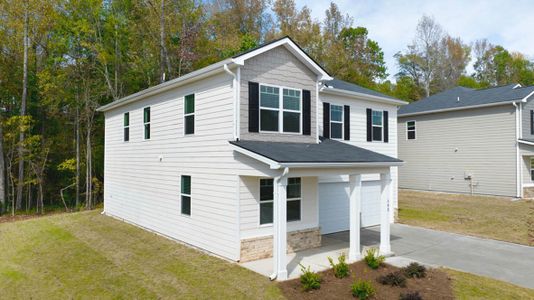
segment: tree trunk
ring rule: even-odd
[[[167,59],[166,57],[165,38],[165,25],[164,18],[165,0],[161,0],[160,22],[160,77],[161,75],[160,80],[161,83],[165,82],[166,78],[165,71],[165,67]]]
[[[0,116],[0,215],[5,211],[6,207],[6,182],[5,165],[5,161],[3,143],[3,119],[1,115]],[[2,112],[0,107],[0,109],[0,115]]]
[[[24,16],[24,25],[23,46],[24,50],[23,57],[23,84],[22,94],[20,115],[25,117],[26,113],[27,89],[28,81],[27,79],[28,75],[28,48],[29,44],[28,31],[28,14],[27,7]],[[22,143],[24,140],[24,132],[20,132],[19,137],[18,156],[19,154],[18,173],[17,191],[16,200],[16,210],[21,208],[23,194],[24,176],[24,164],[23,153],[24,151]]]
[[[76,199],[76,207],[74,208],[78,209],[80,204],[80,185],[79,187],[80,181],[80,138],[79,113],[79,109],[77,106],[76,111],[76,117],[75,121],[76,131],[76,175],[75,179]]]

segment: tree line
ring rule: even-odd
[[[333,76],[406,100],[412,101],[457,85],[477,88],[510,83],[534,84],[534,65],[520,53],[514,53],[483,39],[467,46],[459,37],[451,37],[434,19],[424,16],[417,26],[413,42],[395,56],[400,72],[393,74],[396,80],[390,82],[383,51],[377,42],[369,38],[369,32],[364,26],[355,26],[355,20],[332,2],[326,9],[322,20],[314,19],[308,7],[297,8],[294,0],[137,0],[0,0],[0,172],[0,212],[43,212],[44,208],[56,207],[68,210],[93,207],[102,199],[103,165],[103,116],[94,111],[97,107],[138,91],[172,79],[277,38],[288,35]],[[475,74],[467,74],[466,67],[473,58]]]

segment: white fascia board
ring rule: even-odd
[[[522,99],[521,98],[521,102],[527,102],[528,98],[530,98],[533,94],[534,96],[534,91],[532,92]]]
[[[336,95],[347,96],[355,98],[367,100],[384,103],[398,105],[405,105],[409,104],[408,102],[394,99],[361,93],[350,91],[334,88],[324,87],[326,88],[321,89],[319,93],[331,94]]]
[[[240,65],[244,65],[246,60],[282,45],[284,46],[302,62],[312,70],[318,75],[320,76],[320,80],[330,80],[334,79],[330,76],[316,63],[304,52],[292,41],[288,38],[284,38],[280,40],[275,42],[274,42],[252,51],[236,57],[233,59],[235,63]]]
[[[446,109],[442,109],[427,111],[412,113],[402,114],[398,114],[398,117],[401,118],[412,116],[429,114],[445,112],[463,110],[473,109],[480,108],[498,106],[510,104],[520,101],[521,102],[526,102],[526,98],[528,98],[528,96],[523,99],[507,101],[480,105],[470,106],[459,107]]]
[[[231,144],[231,147],[236,151],[247,156],[257,160],[268,165],[272,169],[278,169],[282,166],[279,163],[273,160],[261,155],[238,146]]]
[[[330,163],[322,162],[320,163],[279,163],[281,167],[296,168],[325,168],[348,167],[374,167],[397,166],[403,166],[405,162],[370,162],[360,163],[356,162],[350,163],[336,163],[334,162]]]
[[[179,86],[207,77],[216,73],[224,71],[223,67],[233,63],[233,59],[227,59],[208,66],[174,79],[149,88],[125,97],[98,108],[97,111],[102,112],[108,111],[123,105],[134,102],[149,96],[160,93]]]

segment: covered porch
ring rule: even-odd
[[[236,147],[237,152],[258,160],[268,165],[273,179],[273,206],[272,237],[272,257],[245,263],[242,265],[274,279],[285,280],[300,273],[299,263],[313,265],[315,270],[319,270],[328,267],[327,256],[336,257],[344,251],[350,263],[362,258],[362,238],[366,231],[361,231],[362,199],[362,178],[364,174],[377,174],[379,178],[379,221],[378,231],[369,231],[366,243],[376,245],[381,255],[391,255],[390,233],[391,189],[391,167],[401,165],[400,160],[361,148],[330,140],[325,140],[319,144],[286,143],[249,141],[232,142]],[[321,176],[348,176],[348,202],[349,230],[344,232],[322,236],[321,247],[310,249],[288,254],[287,190],[289,177],[319,177]]]

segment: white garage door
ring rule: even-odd
[[[326,234],[335,232],[344,231],[349,229],[349,186],[348,182],[337,182],[333,183],[319,183],[319,218],[322,234]],[[380,181],[364,181],[362,184],[362,215],[361,222],[363,227],[378,225],[380,222]]]

